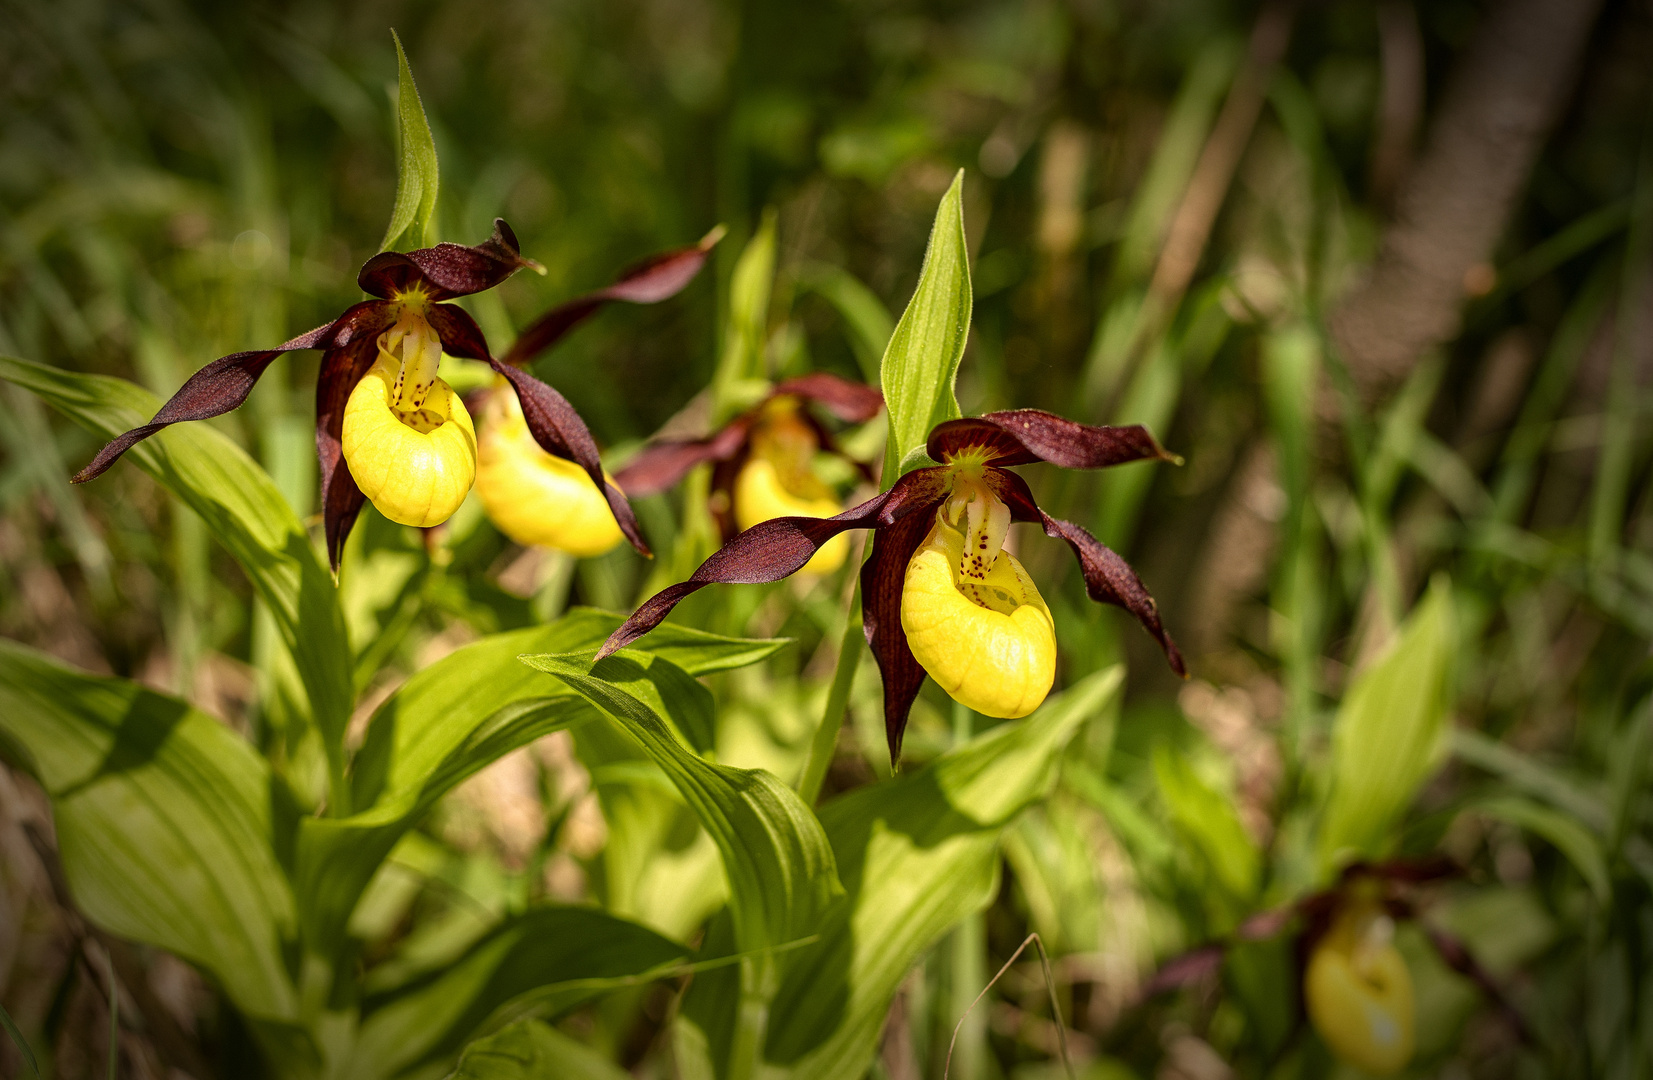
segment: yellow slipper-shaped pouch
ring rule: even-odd
[[[392,407],[398,388],[399,363],[382,348],[377,363],[353,390],[345,408],[342,435],[342,454],[359,488],[387,518],[402,524],[427,527],[446,521],[461,505],[475,478],[477,450],[473,423],[461,400],[441,378],[431,378],[422,400],[413,408]]]
[[[984,488],[960,483],[967,500],[950,502],[939,514],[931,532],[908,563],[902,596],[901,623],[914,656],[936,682],[955,700],[988,717],[1017,718],[1031,713],[1047,697],[1054,679],[1056,648],[1052,616],[1022,564],[1000,547],[1009,524],[1008,511]]]
[[[741,469],[736,479],[734,494],[734,512],[737,525],[742,531],[770,519],[792,516],[820,518],[832,517],[842,511],[842,506],[825,491],[824,485],[819,485],[821,493],[813,496],[797,494],[785,487],[773,462],[765,457],[753,456]],[[824,543],[799,572],[818,575],[830,573],[842,565],[848,553],[849,541],[847,534],[841,534]]]
[[[555,548],[581,558],[605,554],[624,539],[606,499],[581,466],[545,452],[534,439],[524,420],[518,398],[500,381],[483,412],[478,452],[477,490],[489,518],[508,537],[519,544]]]
[[[1413,1055],[1415,1012],[1412,982],[1403,957],[1392,943],[1393,921],[1374,904],[1364,904],[1346,909],[1313,951],[1305,976],[1305,995],[1310,1020],[1330,1049],[1341,1059],[1366,1072],[1378,1075],[1394,1074],[1406,1065]]]

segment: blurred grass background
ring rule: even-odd
[[[395,191],[393,25],[406,44],[442,160],[441,236],[474,244],[499,214],[547,270],[468,301],[500,353],[517,326],[641,256],[728,226],[713,269],[671,303],[606,310],[535,367],[579,407],[603,447],[623,453],[679,411],[710,380],[727,328],[729,274],[769,207],[778,213],[778,266],[765,329],[769,370],[868,374],[869,350],[840,312],[858,301],[899,313],[915,281],[933,206],[962,166],[977,308],[958,395],[966,412],[1034,405],[1091,422],[1147,422],[1185,467],[1130,466],[1103,477],[1030,476],[1043,501],[1131,557],[1193,661],[1194,682],[1178,687],[1143,636],[1089,602],[1064,550],[1030,536],[1021,550],[1057,617],[1064,681],[1128,658],[1132,689],[1120,716],[1093,727],[1055,798],[1013,834],[1000,903],[899,999],[879,1068],[892,1078],[934,1074],[955,1014],[1031,926],[1053,947],[1081,1053],[1098,1075],[1267,1075],[1259,1008],[1210,992],[1133,1004],[1155,963],[1230,927],[1246,907],[1292,896],[1292,811],[1313,800],[1327,722],[1354,668],[1381,648],[1435,572],[1450,574],[1460,619],[1453,717],[1462,734],[1398,845],[1447,852],[1471,871],[1449,918],[1510,980],[1541,1037],[1525,1046],[1440,964],[1418,976],[1431,1030],[1418,1066],[1427,1075],[1638,1075],[1651,1058],[1653,846],[1645,800],[1653,599],[1650,432],[1653,16],[1640,0],[1607,2],[1581,41],[1523,175],[1488,178],[1494,241],[1430,300],[1461,324],[1397,337],[1421,343],[1400,369],[1372,365],[1332,314],[1359,294],[1397,210],[1466,193],[1411,187],[1453,83],[1510,4],[1336,0],[1293,7],[1202,0],[933,3],[851,0],[805,5],[699,0],[251,4],[3,0],[0,16],[0,350],[171,391],[207,359],[302,333],[350,303]],[[270,748],[284,737],[266,627],[239,572],[189,513],[132,468],[73,492],[65,480],[96,448],[23,392],[0,386],[0,634],[185,695]],[[462,513],[444,566],[369,511],[344,578],[355,640],[388,642],[358,669],[379,688],[471,635],[546,617],[572,601],[629,609],[648,572],[628,551],[578,566],[535,559]],[[568,750],[541,749],[470,783],[431,824],[432,860],[578,897],[602,858],[603,821]],[[97,1031],[98,994],[72,979],[71,936],[14,824],[42,811],[28,780],[0,775],[0,1001],[56,1040],[62,1076],[76,1073],[76,1032]],[[788,665],[722,688],[737,764],[784,763],[800,755],[829,671],[841,594],[832,582],[813,593],[779,588],[701,614],[725,630],[797,636]],[[314,512],[310,353],[280,359],[244,409],[220,421],[262,460],[303,514]],[[1155,747],[1170,748],[1231,804],[1268,868],[1218,899],[1200,820],[1180,811]],[[1051,1050],[1037,979],[1019,972],[997,992],[963,1076],[1021,1075]],[[1593,895],[1555,841],[1474,806],[1508,790],[1536,793],[1584,827],[1612,876],[1611,902]],[[851,727],[829,787],[864,783],[881,771],[875,673],[858,678]],[[236,1040],[182,964],[156,962],[157,984],[207,1040]],[[929,687],[908,745],[917,760],[951,743],[952,706]],[[671,538],[676,503],[640,507],[653,536]],[[319,759],[298,743],[275,751],[301,779]],[[648,1042],[615,1048],[624,1064],[660,1068]]]

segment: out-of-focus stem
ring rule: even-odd
[[[960,1080],[981,1080],[986,1074],[988,1009],[970,1009],[986,984],[985,955],[985,921],[982,913],[977,912],[965,917],[954,930],[950,940],[951,968],[949,1014],[961,1018],[949,1076]],[[953,716],[954,748],[962,746],[972,738],[975,712],[955,702]]]

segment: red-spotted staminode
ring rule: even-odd
[[[938,465],[913,470],[872,500],[830,518],[781,517],[755,525],[728,542],[684,582],[669,587],[645,602],[608,640],[597,655],[607,656],[655,628],[680,600],[710,583],[770,583],[800,570],[823,544],[849,529],[873,529],[875,544],[861,574],[864,630],[883,677],[886,731],[893,762],[898,756],[909,712],[927,673],[958,702],[990,716],[1023,717],[1043,701],[1054,679],[1055,645],[1051,615],[1025,569],[1002,547],[1011,521],[1039,523],[1047,535],[1065,540],[1079,560],[1090,598],[1127,609],[1160,644],[1173,670],[1185,675],[1182,658],[1163,626],[1152,598],[1128,564],[1078,525],[1045,515],[1013,466],[1044,462],[1066,468],[1091,469],[1147,459],[1174,460],[1142,426],[1093,427],[1038,410],[1024,409],[944,422],[930,431],[925,450]]]
[[[615,475],[616,482],[632,498],[663,492],[677,483],[697,464],[713,463],[708,503],[725,541],[760,522],[784,516],[830,517],[843,509],[842,503],[814,473],[812,461],[819,450],[845,457],[869,482],[875,479],[865,465],[843,456],[833,435],[808,409],[814,405],[847,424],[863,423],[875,417],[883,407],[883,396],[877,389],[823,371],[783,380],[763,400],[706,438],[657,438],[646,445]],[[847,538],[839,537],[824,544],[800,571],[825,575],[839,568],[848,554]]]
[[[583,420],[560,393],[527,373],[493,358],[481,330],[467,312],[444,301],[490,289],[533,262],[523,257],[510,227],[496,218],[493,236],[476,247],[447,243],[403,253],[383,252],[366,261],[357,279],[361,288],[375,298],[353,305],[334,321],[269,350],[236,353],[213,361],[195,373],[149,422],[110,441],[73,480],[79,484],[101,475],[129,448],[173,423],[219,416],[241,405],[269,364],[282,353],[306,348],[324,351],[316,386],[316,420],[326,538],[331,566],[337,572],[343,544],[365,500],[370,499],[391,520],[418,526],[436,525],[453,513],[471,487],[476,469],[476,439],[466,407],[437,372],[442,353],[485,361],[512,386],[533,439],[549,454],[577,463],[604,492],[609,509],[634,547],[648,553],[626,497],[604,481],[596,446]]]

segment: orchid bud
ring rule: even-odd
[[[508,537],[519,544],[555,548],[580,558],[606,554],[624,538],[606,499],[580,464],[548,454],[535,440],[526,423],[518,398],[507,386],[498,385],[482,411],[482,430],[478,445],[477,491],[489,518]]]
[[[446,520],[460,507],[476,475],[477,443],[470,416],[461,400],[435,372],[435,362],[427,354],[433,349],[440,358],[440,344],[421,320],[411,331],[397,335],[396,343],[404,346],[401,360],[385,348],[390,332],[380,337],[379,359],[351,392],[342,421],[342,455],[357,485],[387,519],[403,524],[429,528]]]
[[[1315,945],[1305,976],[1305,995],[1310,1019],[1324,1041],[1339,1058],[1370,1074],[1395,1074],[1409,1062],[1414,1052],[1414,993],[1406,962],[1393,944],[1394,922],[1378,905],[1369,901],[1348,907],[1338,915],[1330,931]]]
[[[1053,622],[1048,608],[1022,565],[1003,546],[1010,522],[1010,510],[979,477],[979,470],[955,472],[951,496],[939,509],[932,530],[907,564],[901,600],[901,623],[914,657],[953,699],[986,716],[1018,719],[1041,705],[1053,685],[1056,653]]]

